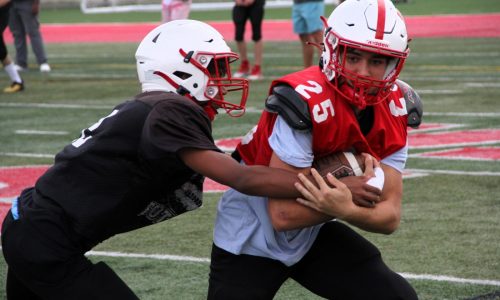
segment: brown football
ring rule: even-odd
[[[350,176],[359,176],[363,174],[365,167],[364,163],[364,159],[362,155],[349,152],[337,152],[319,158],[313,161],[312,167],[316,169],[324,178],[328,173],[332,173],[338,179],[343,177]]]

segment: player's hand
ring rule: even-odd
[[[351,193],[347,187],[347,186],[330,174],[326,176],[328,184],[324,179],[313,167],[310,172],[316,182],[314,183],[307,178],[304,174],[300,173],[298,175],[301,182],[295,184],[296,187],[303,196],[303,198],[297,198],[297,201],[302,204],[313,209],[328,215],[342,219],[352,211],[353,203]]]
[[[350,190],[352,194],[352,198],[354,203],[359,206],[371,208],[381,201],[381,189],[367,183],[370,179],[375,176],[374,168],[380,168],[380,163],[372,156],[366,153],[362,153],[365,161],[365,170],[363,176],[349,176],[341,178],[342,183],[344,183]]]

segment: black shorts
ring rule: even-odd
[[[244,40],[245,27],[247,20],[250,20],[252,29],[252,40],[256,42],[262,40],[262,23],[264,16],[264,1],[256,0],[253,4],[247,7],[243,6],[233,6],[232,16],[235,27],[235,40],[239,42]]]
[[[24,191],[18,199],[19,218],[15,220],[11,211],[7,214],[2,226],[2,251],[8,266],[7,281],[7,299],[138,299],[120,278],[105,264],[101,262],[94,264],[85,257],[85,248],[79,244],[73,233],[62,209],[55,207],[43,207],[33,202],[32,189]]]
[[[382,260],[380,253],[375,246],[347,226],[339,222],[329,222],[324,225],[310,251],[295,265],[288,267],[276,260],[248,255],[234,255],[213,245],[210,270],[208,299],[272,299],[283,283],[289,278],[294,280],[315,294],[328,299],[347,299],[351,300],[360,299],[417,299],[416,293],[406,280],[388,268]]]

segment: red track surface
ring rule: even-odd
[[[406,18],[408,30],[411,38],[426,37],[452,37],[456,38],[479,37],[485,37],[496,38],[500,37],[500,13],[493,14],[469,15],[414,16]],[[78,43],[95,42],[99,43],[120,42],[138,42],[153,28],[160,23],[96,23],[92,24],[42,24],[41,28],[45,43]],[[293,32],[291,20],[268,20],[263,22],[263,36],[266,41],[289,41],[299,39]],[[227,40],[233,40],[234,28],[232,22],[208,22],[222,33]],[[8,44],[12,42],[12,35],[7,31],[4,36]],[[247,39],[250,39],[251,29],[246,28]]]

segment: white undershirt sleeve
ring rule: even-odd
[[[311,131],[300,131],[292,129],[280,116],[278,116],[274,126],[272,135],[269,138],[269,142],[270,146],[278,157],[284,162],[296,167],[301,168],[311,167],[314,157],[312,150],[312,135]]]

